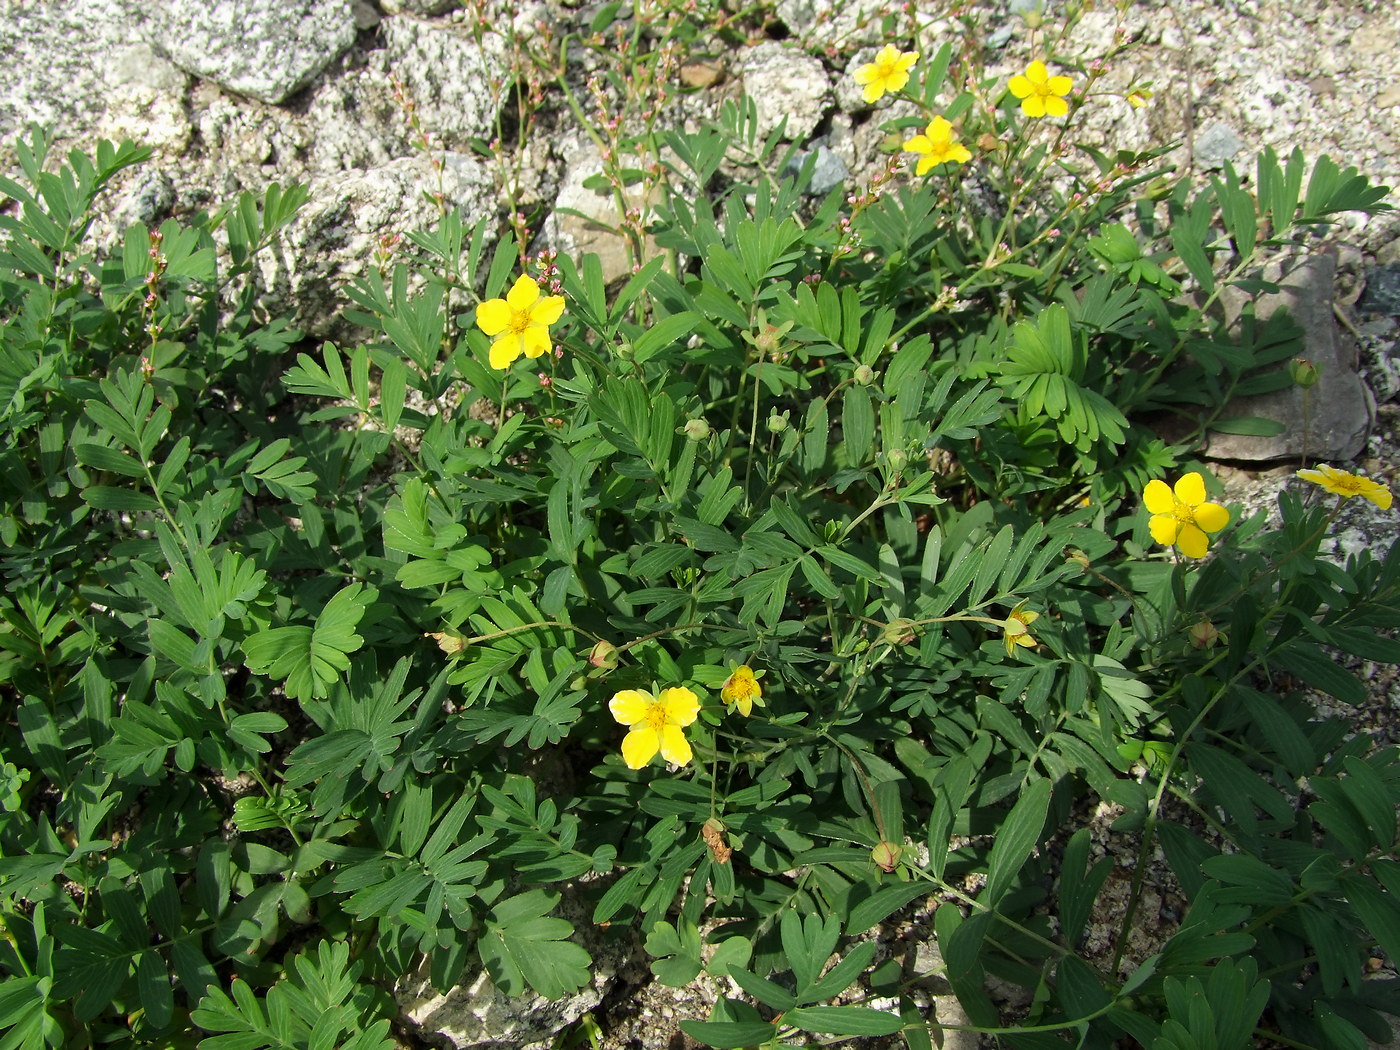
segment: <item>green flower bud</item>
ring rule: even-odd
[[[854,371],[854,378],[857,383],[862,386],[869,386],[875,382],[877,374],[872,367],[861,363]]]
[[[693,419],[686,422],[680,431],[690,440],[696,442],[704,441],[711,435],[711,429],[708,423],[703,419]]]
[[[908,454],[904,449],[896,448],[890,450],[887,454],[887,460],[892,470],[901,471],[908,463]]]
[[[768,418],[767,423],[768,430],[773,433],[780,433],[788,429],[789,423],[786,416],[774,414]]]
[[[605,670],[611,670],[617,667],[619,660],[619,653],[616,646],[605,640],[599,640],[591,650],[589,658],[589,662],[593,667]]]
[[[887,873],[893,873],[898,865],[899,860],[902,854],[902,847],[892,842],[882,840],[871,850],[871,859],[878,868]]]
[[[1318,366],[1309,360],[1302,358],[1295,358],[1290,362],[1289,369],[1290,375],[1295,384],[1301,388],[1306,389],[1313,387],[1320,380],[1320,370]]]
[[[916,638],[916,624],[911,620],[904,617],[897,617],[883,628],[881,640],[891,645],[902,645],[911,643]]]

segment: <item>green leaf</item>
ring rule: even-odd
[[[83,500],[96,509],[123,513],[139,513],[160,511],[160,505],[155,497],[146,493],[122,489],[109,486],[98,485],[85,488],[82,493]]]
[[[896,1034],[905,1026],[899,1015],[866,1007],[852,1006],[810,1006],[796,1008],[784,1014],[783,1021],[806,1031],[845,1036],[880,1036]]]
[[[478,946],[478,951],[494,982],[506,995],[522,995],[530,988],[549,999],[563,998],[589,982],[591,958],[586,950],[567,939],[573,932],[572,924],[565,919],[550,917],[559,897],[537,889],[501,901],[492,909]]]
[[[776,1025],[758,1022],[704,1021],[681,1020],[680,1027],[685,1034],[699,1043],[722,1050],[737,1050],[741,1048],[766,1044],[777,1035]]]
[[[364,639],[353,631],[378,592],[357,582],[342,589],[325,605],[313,628],[299,625],[267,629],[245,640],[242,645],[250,671],[285,680],[288,695],[298,700],[326,697],[330,688],[350,666],[349,654],[359,649]]]
[[[989,906],[995,906],[1010,888],[1017,875],[1035,847],[1045,826],[1052,786],[1048,780],[1035,780],[1023,790],[998,832],[989,857],[987,883],[978,900]]]

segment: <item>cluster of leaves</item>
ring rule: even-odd
[[[1260,429],[1225,417],[1231,397],[1273,388],[1298,339],[1286,319],[1226,331],[1211,306],[1225,287],[1258,292],[1262,252],[1296,249],[1336,211],[1380,208],[1382,192],[1329,162],[1261,155],[1251,181],[1229,167],[1207,187],[1165,186],[1154,155],[1089,156],[1070,197],[1055,184],[1051,151],[1028,134],[982,166],[1001,206],[978,213],[957,181],[906,183],[848,205],[808,193],[811,175],[743,99],[696,131],[647,132],[664,165],[650,234],[663,253],[609,288],[597,258],[558,259],[561,355],[495,372],[462,296],[498,297],[515,277],[524,245],[453,213],[410,237],[402,258],[347,290],[364,342],[314,349],[259,309],[252,268],[306,196],[280,187],[155,231],[135,226],[105,255],[89,236],[95,202],[113,177],[145,156],[130,144],[52,159],[39,132],[17,145],[25,179],[0,181],[17,206],[0,241],[0,693],[6,702],[0,787],[0,1046],[167,1045],[198,1029],[218,1047],[388,1047],[394,997],[415,974],[441,990],[484,968],[505,993],[563,997],[590,981],[590,960],[641,932],[659,981],[725,974],[744,990],[685,1031],[716,1048],[900,1032],[912,1048],[932,1045],[917,971],[877,956],[869,930],[930,897],[941,970],[975,1026],[1018,1046],[1248,1047],[1261,1027],[1305,1046],[1350,1048],[1400,1001],[1390,982],[1361,979],[1371,951],[1400,959],[1399,758],[1308,706],[1302,684],[1356,703],[1362,688],[1325,650],[1400,663],[1400,645],[1377,634],[1400,603],[1400,551],[1325,561],[1328,511],[1285,495],[1279,528],[1240,521],[1203,566],[1150,556],[1140,484],[1188,461],[1199,429],[1168,443],[1146,421],[1176,412],[1198,427]],[[615,691],[685,685],[702,699],[687,767],[627,769],[606,703]],[[1114,805],[1141,853],[1111,961],[1079,951],[1111,861],[1090,862],[1090,832],[1070,824],[1086,796]],[[1184,893],[1184,915],[1150,959],[1125,959],[1149,858],[1160,845]],[[764,705],[743,720],[719,696],[734,665],[761,667]],[[988,972],[1029,990],[1030,1009],[1007,1017],[984,991]],[[1010,609],[1035,607],[1033,646],[1007,644]],[[954,59],[944,47],[920,84],[932,101]],[[1219,644],[1201,650],[1187,631],[1204,623]],[[984,113],[963,93],[946,112]]]

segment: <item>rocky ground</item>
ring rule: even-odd
[[[102,225],[109,231],[220,206],[245,189],[260,191],[273,181],[310,183],[311,197],[283,252],[262,273],[275,309],[286,309],[311,336],[337,335],[342,285],[369,267],[380,237],[427,224],[438,212],[423,190],[437,192],[469,218],[497,213],[496,170],[471,145],[496,136],[497,86],[509,78],[512,51],[500,34],[477,39],[476,20],[555,43],[601,8],[540,0],[502,6],[490,0],[470,10],[452,0],[109,0],[0,0],[0,171],[15,167],[10,142],[31,120],[49,125],[63,147],[130,137],[154,148],[155,158],[123,183]],[[1204,178],[1228,161],[1246,167],[1260,148],[1328,154],[1383,184],[1400,185],[1399,7],[1389,0],[1151,0],[1118,8],[1100,0],[1056,53],[1065,61],[1104,54],[1120,26],[1139,45],[1111,66],[1103,83],[1120,88],[1148,76],[1154,97],[1143,110],[1107,105],[1091,116],[1090,133],[1103,142],[1131,148],[1176,141],[1175,166]],[[765,126],[786,115],[793,139],[818,152],[824,179],[855,187],[876,168],[880,115],[863,104],[849,74],[880,41],[881,0],[779,0],[745,47],[680,59],[676,77],[690,89],[668,110],[671,120],[706,113],[742,91],[758,97]],[[1338,413],[1336,455],[1354,456],[1367,472],[1397,482],[1400,408],[1400,213],[1342,221],[1330,237],[1324,263],[1303,273],[1292,306],[1308,303],[1310,351],[1329,360],[1328,381],[1347,385],[1348,396],[1321,399]],[[680,1048],[679,1019],[706,1016],[715,988],[699,982],[682,991],[644,982],[645,968],[630,963],[548,1026],[584,1040],[590,1010],[607,1048]],[[521,203],[603,214],[609,204],[583,185],[599,168],[598,152],[556,103],[520,157]],[[1296,405],[1273,405],[1296,429],[1279,447],[1217,447],[1231,491],[1247,505],[1266,506],[1297,464],[1266,462],[1279,454],[1298,455]],[[1028,0],[977,0],[999,73],[1019,72],[1037,44],[1018,15]],[[550,242],[563,251],[617,251],[578,217],[556,209],[542,225]],[[1339,553],[1391,538],[1395,527],[1359,500],[1336,538]],[[1373,703],[1358,716],[1364,729],[1394,741],[1400,692],[1393,678],[1374,677]],[[888,926],[889,953],[929,953],[925,901]],[[528,1003],[499,1007],[462,1045],[519,1045],[528,1035],[506,1035],[506,1014],[529,1015]],[[1151,888],[1169,926],[1174,889],[1162,874]],[[959,31],[953,19],[930,19],[928,39]],[[931,1005],[941,1012],[957,1006],[930,987]]]

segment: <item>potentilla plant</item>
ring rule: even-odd
[[[1389,983],[1363,979],[1370,957],[1399,954],[1398,756],[1310,702],[1309,689],[1358,705],[1366,692],[1335,653],[1395,663],[1400,552],[1362,552],[1340,563],[1318,552],[1347,499],[1391,506],[1386,484],[1327,464],[1308,467],[1280,497],[1281,525],[1241,515],[1193,453],[1203,428],[1261,431],[1267,422],[1229,416],[1231,399],[1288,383],[1299,335],[1286,318],[1231,333],[1210,309],[1226,287],[1256,289],[1263,254],[1298,250],[1339,211],[1382,209],[1384,191],[1325,159],[1260,157],[1250,181],[1230,167],[1202,188],[1171,182],[1157,152],[1112,155],[1074,146],[1084,108],[1133,100],[1097,92],[1100,68],[1047,52],[1010,77],[989,77],[944,41],[894,41],[855,75],[868,103],[899,92],[922,112],[890,122],[893,165],[871,190],[812,200],[809,177],[743,98],[695,130],[660,132],[653,240],[661,252],[610,288],[597,258],[556,256],[455,213],[385,249],[374,274],[347,291],[366,342],[311,349],[227,289],[293,214],[302,194],[276,189],[219,214],[128,233],[120,251],[100,261],[83,238],[103,185],[140,154],[110,146],[48,166],[41,135],[21,149],[26,180],[0,183],[19,204],[0,257],[5,388],[2,687],[11,703],[0,782],[6,1045],[174,1044],[202,1032],[209,1047],[389,1046],[394,993],[451,986],[485,971],[505,994],[565,997],[590,982],[593,959],[640,938],[657,981],[729,978],[708,1019],[681,1022],[695,1041],[732,1048],[894,1034],[920,1048],[957,1026],[1018,1046],[1351,1046],[1400,1006]],[[939,951],[933,973],[888,954],[872,931],[900,913]],[[1149,877],[1182,900],[1145,953],[1134,938]],[[1127,877],[1125,913],[1087,942],[1102,887]],[[921,988],[930,976],[948,981],[966,1018],[934,1014]],[[1085,815],[1098,806],[1110,850],[1137,858],[1125,877],[1095,847]],[[1170,440],[1152,426],[1169,414],[1192,420]],[[1028,994],[992,998],[988,975]]]

